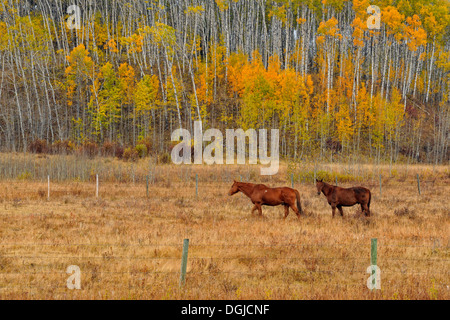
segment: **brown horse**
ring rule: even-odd
[[[343,215],[343,206],[352,206],[356,204],[361,204],[361,209],[365,214],[366,216],[370,216],[370,211],[371,193],[369,189],[363,187],[359,187],[343,188],[337,186],[333,186],[322,181],[316,179],[316,185],[319,196],[321,192],[326,196],[328,202],[332,208],[332,213],[333,219],[335,214],[335,210],[337,207],[342,217]]]
[[[229,191],[230,196],[238,192],[242,192],[251,200],[254,205],[251,212],[253,216],[254,210],[258,210],[260,216],[262,216],[262,205],[272,206],[283,205],[285,208],[285,213],[284,218],[285,220],[289,213],[289,206],[295,213],[299,219],[302,212],[300,201],[300,196],[298,191],[288,187],[270,188],[263,184],[254,184],[234,181],[233,185]]]

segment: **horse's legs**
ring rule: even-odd
[[[343,210],[341,205],[338,205],[337,207],[339,211],[341,216],[343,217],[344,213],[343,215]]]
[[[370,212],[369,208],[367,204],[361,204],[362,210],[364,212],[365,216],[370,217]]]
[[[289,213],[289,206],[288,205],[284,205],[285,210],[284,219],[286,219]]]
[[[335,215],[336,205],[332,204],[331,207],[332,205],[332,217],[333,219]]]
[[[251,213],[252,217],[254,215],[254,211],[257,210],[257,205],[255,204],[251,211]]]
[[[262,216],[262,211],[261,204],[260,203],[256,203],[255,205],[257,208],[260,216]]]
[[[291,208],[297,216],[297,218],[301,219],[300,218],[300,214],[299,210],[296,205],[297,204],[293,204],[290,206]]]

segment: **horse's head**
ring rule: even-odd
[[[232,195],[233,195],[238,192],[239,192],[238,185],[238,181],[237,183],[234,179],[234,182],[230,189],[228,193],[230,197]]]
[[[323,179],[320,180],[316,179],[316,186],[318,194],[319,196],[320,194],[321,193],[324,186],[324,184]]]

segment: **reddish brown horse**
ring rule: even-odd
[[[298,191],[288,187],[270,188],[263,184],[254,184],[234,181],[233,185],[229,191],[230,196],[238,192],[242,192],[251,200],[254,205],[251,212],[253,216],[254,210],[258,210],[260,216],[262,216],[262,205],[272,206],[283,205],[285,208],[285,213],[284,218],[285,220],[289,213],[289,206],[295,213],[299,219],[302,212],[300,201],[300,196]]]
[[[343,211],[342,207],[352,206],[356,204],[361,204],[361,209],[365,214],[366,216],[370,216],[370,211],[371,193],[369,189],[363,187],[359,187],[343,188],[337,186],[333,186],[322,181],[316,179],[316,185],[319,196],[321,192],[326,196],[328,202],[332,208],[332,213],[333,219],[335,214],[335,210],[337,207],[342,217],[343,215]]]

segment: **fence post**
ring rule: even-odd
[[[380,194],[380,198],[382,195],[382,177],[380,173],[379,178],[379,182]]]
[[[98,174],[96,174],[96,196],[98,199],[99,189],[99,183]]]
[[[48,194],[47,198],[49,201],[50,197],[50,177],[48,174]]]
[[[149,175],[147,175],[146,178],[146,196],[148,199],[149,193]]]
[[[181,264],[180,283],[180,287],[184,285],[185,283],[186,277],[187,261],[188,253],[189,239],[184,239],[183,244],[182,257]]]
[[[198,197],[198,174],[196,174],[196,197]]]
[[[292,172],[291,174],[291,183],[293,189],[294,187],[294,176]]]
[[[371,266],[377,266],[377,238],[372,238],[371,241]],[[372,271],[372,282],[373,288],[376,288],[377,275],[376,274],[376,268],[373,268]]]
[[[417,174],[417,178],[418,190],[419,196],[421,194],[420,185],[420,181],[419,174]]]
[[[335,183],[337,187],[338,185],[338,179],[336,175],[335,179]]]

